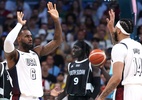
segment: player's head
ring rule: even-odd
[[[130,35],[133,31],[133,24],[132,20],[128,19],[122,19],[118,21],[115,27],[116,31],[114,35],[116,36],[114,37],[116,41],[119,41],[119,37],[118,36],[121,32],[123,36],[130,36]]]
[[[33,49],[33,41],[31,32],[26,28],[24,28],[26,27],[22,28],[18,36],[17,40],[20,47],[21,47],[26,51]]]
[[[72,54],[74,58],[84,58],[89,56],[90,50],[91,48],[90,47],[86,42],[82,41],[77,41],[74,45],[72,49]]]

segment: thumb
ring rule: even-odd
[[[110,19],[106,18],[107,23],[110,21],[108,20]]]

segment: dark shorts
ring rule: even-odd
[[[115,100],[123,100],[124,87],[118,87],[116,91],[115,98]]]

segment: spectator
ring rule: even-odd
[[[57,76],[60,72],[60,68],[58,66],[54,65],[54,59],[52,55],[47,55],[46,60],[47,64],[49,68],[48,72],[56,77],[57,77]]]

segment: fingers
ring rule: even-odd
[[[56,4],[54,4],[54,9],[56,9]]]
[[[17,16],[23,18],[24,17],[24,13],[19,11],[17,11]]]
[[[109,22],[109,18],[106,18],[107,24]]]
[[[113,17],[111,11],[111,9],[109,12],[110,20],[114,18]]]
[[[18,10],[17,15],[18,16],[20,12]]]
[[[49,4],[50,3],[47,3],[47,7],[49,11],[51,10]]]
[[[24,16],[24,13],[21,12],[21,18],[25,17]]]
[[[110,13],[110,17],[113,21],[115,18],[115,11],[114,13],[113,9],[111,9],[109,15]]]
[[[56,7],[54,3],[54,8],[52,2],[48,2],[47,4],[48,10],[51,10],[55,8]]]
[[[110,10],[109,11],[110,20],[113,20],[115,18],[115,14],[113,10],[112,9]]]

